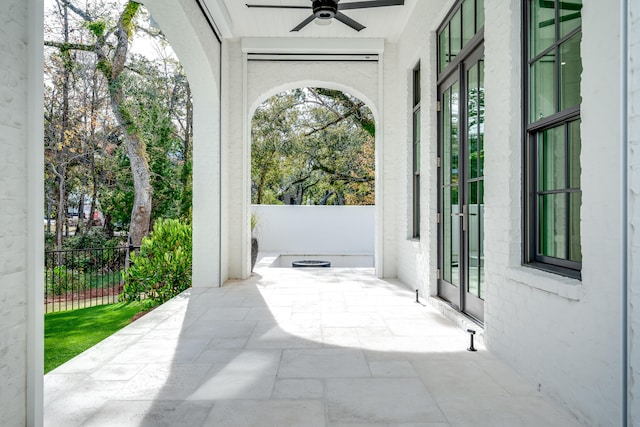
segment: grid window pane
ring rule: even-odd
[[[580,114],[579,108],[581,103],[580,89],[582,69],[580,46],[581,42],[581,18],[582,0],[529,0],[529,10],[523,10],[528,17],[528,27],[524,33],[528,38],[524,41],[525,51],[523,61],[529,72],[525,92],[528,110],[528,140],[533,146],[527,144],[525,176],[534,178],[528,185],[530,193],[525,198],[528,205],[525,213],[531,226],[527,234],[527,245],[532,255],[525,261],[552,265],[555,272],[558,267],[573,277],[581,268],[582,257],[580,243],[581,176],[580,155],[581,151]]]
[[[482,59],[478,62],[479,66],[478,98],[478,135],[479,157],[479,176],[484,176],[484,123],[485,119],[484,96],[484,59]]]
[[[452,283],[452,277],[451,266],[452,262],[451,253],[452,229],[451,204],[451,195],[446,186],[443,191],[443,239],[444,271],[444,279],[448,282]]]
[[[478,65],[476,64],[467,71],[467,123],[468,145],[468,173],[470,177],[474,178],[478,176],[478,159],[479,155],[478,138],[479,129],[478,86]]]
[[[477,0],[476,5],[476,14],[477,14],[476,18],[477,26],[476,28],[479,29],[483,27],[484,25],[484,0]]]
[[[580,120],[576,120],[568,123],[569,153],[568,152],[569,160],[569,188],[580,189],[581,175],[580,157],[581,149]]]
[[[559,4],[559,33],[560,38],[562,38],[581,25],[581,18],[582,0],[561,0]]]
[[[450,109],[451,117],[450,133],[451,151],[451,183],[458,183],[459,167],[459,84],[456,82],[451,89],[451,105]]]
[[[559,86],[560,110],[579,105],[581,101],[580,88],[580,81],[582,70],[582,66],[580,54],[580,50],[581,32],[571,37],[560,45],[559,53],[560,67],[560,82]]]
[[[465,0],[462,6],[462,46],[464,47],[471,39],[475,33],[475,6],[474,4],[475,0]]]
[[[478,212],[479,234],[479,261],[478,265],[479,271],[479,297],[484,300],[484,182],[479,180],[478,197]]]
[[[555,89],[554,85],[555,77],[555,53],[549,53],[531,65],[530,72],[530,122],[535,122],[543,118],[550,116],[556,112],[555,99]]]
[[[443,98],[443,131],[442,135],[443,143],[442,141],[443,153],[443,183],[446,185],[451,183],[451,171],[450,167],[451,159],[451,109],[450,105],[451,99],[451,90],[450,88],[445,91]]]
[[[448,65],[450,61],[449,42],[449,25],[447,25],[440,34],[439,39],[439,44],[440,54],[439,63],[440,61],[439,71],[441,71]]]
[[[538,191],[558,190],[566,188],[565,169],[566,160],[565,153],[564,126],[559,126],[545,131],[538,135]]]
[[[480,254],[479,239],[480,227],[478,211],[478,200],[479,182],[470,182],[467,187],[468,189],[467,214],[468,215],[467,240],[468,261],[467,266],[467,291],[476,296],[479,296],[480,289],[479,282],[479,274]]]
[[[566,240],[567,232],[566,225],[567,193],[560,193],[558,194],[547,194],[538,196],[539,216],[539,254],[546,256],[562,259],[566,259]]]
[[[582,261],[580,232],[580,220],[581,198],[581,192],[569,193],[569,258],[571,261],[580,262]]]
[[[420,137],[421,127],[420,125],[421,121],[421,114],[420,109],[418,109],[414,112],[413,116],[414,132],[414,141],[420,141]]]
[[[450,61],[454,59],[458,54],[462,48],[461,41],[462,43],[461,32],[461,9],[458,9],[452,18],[449,25],[450,27],[450,55]]]
[[[551,46],[555,41],[555,13],[554,2],[550,1],[542,1],[536,0],[530,2],[531,6],[530,39],[530,58],[533,58]]]

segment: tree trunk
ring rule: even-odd
[[[56,248],[59,252],[62,248],[63,232],[63,227],[65,219],[65,198],[64,177],[64,173],[56,173],[57,178],[56,180],[58,185],[57,187],[58,191],[57,198],[56,227]]]
[[[148,234],[150,223],[152,204],[152,189],[146,149],[146,145],[134,129],[132,123],[128,120],[123,103],[123,93],[117,81],[110,85],[111,107],[119,125],[122,127],[132,174],[134,187],[134,198],[129,231],[129,238],[132,245],[137,247],[141,245],[142,239]]]
[[[143,238],[148,234],[151,216],[152,200],[152,188],[150,180],[150,176],[146,153],[146,145],[142,143],[137,135],[126,134],[125,139],[133,176],[134,188],[134,200],[129,231],[129,235],[131,244],[136,247],[140,246]]]

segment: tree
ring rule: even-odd
[[[113,223],[128,224],[131,243],[138,245],[151,226],[153,219],[165,216],[188,218],[191,205],[191,168],[192,110],[188,85],[182,68],[173,55],[165,52],[168,45],[158,30],[139,27],[137,18],[146,14],[138,3],[106,0],[86,1],[81,7],[71,0],[55,0],[56,9],[52,15],[59,20],[45,29],[46,38],[45,45],[53,50],[49,57],[45,91],[49,96],[45,117],[50,129],[47,140],[49,182],[61,182],[64,195],[58,190],[54,198],[53,186],[48,184],[48,200],[63,200],[67,205],[73,196],[81,216],[81,207],[90,200],[91,212],[95,211],[98,198],[104,212],[106,233],[113,233]],[[161,48],[152,60],[130,53],[131,43],[142,36],[155,38]],[[75,121],[63,120],[64,110],[73,115]],[[59,170],[65,171],[64,179],[53,180]],[[57,215],[63,215],[67,208],[59,206]],[[68,108],[63,108],[64,99],[69,99]],[[73,132],[61,130],[74,125]]]
[[[59,48],[62,53],[71,50],[79,50],[93,52],[97,57],[97,68],[104,76],[108,84],[108,89],[112,111],[124,135],[133,178],[134,192],[133,206],[129,231],[129,237],[132,244],[137,246],[141,244],[142,238],[148,234],[151,215],[153,189],[150,182],[150,176],[146,146],[140,135],[140,130],[132,116],[125,105],[125,94],[123,88],[123,73],[128,55],[130,40],[133,34],[135,26],[135,20],[140,4],[132,1],[127,2],[117,19],[115,25],[109,26],[105,19],[94,17],[91,13],[76,6],[67,0],[57,0],[59,4],[71,10],[84,20],[86,26],[93,35],[93,43],[72,43],[67,40],[62,42],[50,41],[45,41],[45,45]]]
[[[252,203],[337,204],[374,204],[374,149],[375,123],[372,114],[362,101],[340,91],[318,88],[306,88],[281,93],[269,99],[257,109],[252,122]]]

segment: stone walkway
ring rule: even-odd
[[[194,288],[182,294],[45,376],[45,425],[58,427],[85,426],[324,426],[570,426],[579,425],[573,417],[538,392],[478,344],[479,352],[467,352],[468,335],[428,305],[415,303],[415,293],[398,282],[375,279],[372,269],[296,269],[260,268],[249,280],[229,282],[223,288]]]

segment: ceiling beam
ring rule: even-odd
[[[242,38],[242,51],[245,53],[268,53],[272,54],[281,53],[320,54],[382,54],[384,51],[384,39],[350,38]]]

